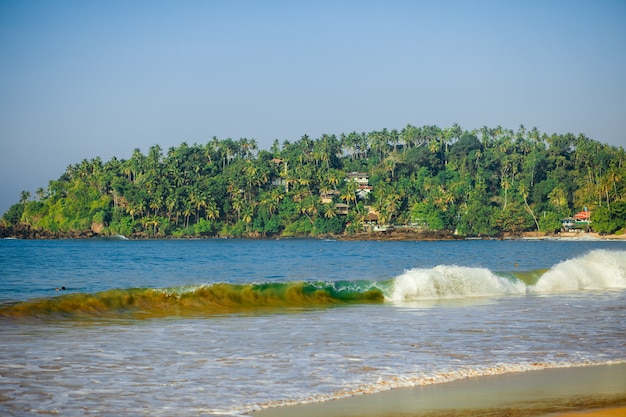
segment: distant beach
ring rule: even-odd
[[[371,232],[373,233],[362,232],[351,235],[343,235],[335,237],[341,240],[352,240],[356,241],[363,240],[390,240],[403,241],[422,240],[426,241],[447,240],[570,240],[574,241],[579,240],[583,241],[604,240],[626,240],[626,234],[619,234],[603,235],[593,232],[567,232],[555,233],[533,232],[525,232],[518,234],[502,234],[494,236],[459,236],[449,232],[419,232],[406,229],[398,229],[393,231],[381,232]]]

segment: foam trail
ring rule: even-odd
[[[536,284],[529,287],[529,292],[540,293],[546,293],[589,290],[626,289],[626,251],[594,250],[584,256],[559,263],[543,274]]]
[[[412,269],[395,278],[393,289],[387,298],[391,301],[405,301],[427,299],[476,297],[495,296],[510,294],[522,294],[526,292],[526,287],[524,283],[518,280],[510,280],[499,276],[487,269],[456,266],[441,265],[428,269]]]

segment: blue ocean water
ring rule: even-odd
[[[43,412],[65,415],[237,415],[267,406],[288,405],[467,377],[532,369],[626,361],[623,337],[626,332],[626,242],[602,241],[525,241],[357,242],[312,240],[183,240],[144,241],[94,240],[0,240],[0,415],[36,415]]]

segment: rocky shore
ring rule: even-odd
[[[498,240],[521,239],[533,240],[554,239],[591,240],[600,239],[611,240],[626,240],[626,234],[616,235],[601,235],[597,233],[588,232],[573,233],[575,232],[563,233],[526,232],[517,234],[506,233],[492,236],[460,236],[450,231],[428,231],[399,228],[382,232],[361,232],[352,234],[315,236],[319,238],[324,238],[351,241],[378,240],[395,241],[418,241],[465,240]],[[0,238],[31,239],[63,239],[106,238],[111,236],[98,233],[92,229],[83,231],[59,232],[53,232],[37,229],[33,229],[26,225],[9,226],[0,224]],[[155,238],[144,234],[138,233],[125,237],[131,239],[148,239]],[[158,236],[157,239],[178,239],[173,236]],[[258,236],[249,236],[248,239],[265,239]],[[308,236],[298,236],[304,239]],[[212,236],[206,238],[216,238]],[[273,235],[272,239],[277,238]]]
[[[100,235],[91,230],[87,230],[78,232],[74,231],[70,232],[53,232],[29,228],[30,226],[22,224],[15,226],[6,226],[0,224],[0,238],[32,239],[61,239],[84,238],[91,238],[100,236]]]

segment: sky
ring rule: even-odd
[[[626,2],[620,0],[430,1],[326,1],[236,1],[0,0],[0,214],[19,200],[21,190],[33,192],[61,176],[67,166],[94,157],[128,159],[136,147],[144,152],[157,143],[165,150],[182,142],[205,143],[213,137],[256,139],[260,149],[269,149],[275,139],[295,141],[305,134],[314,139],[324,135],[430,125],[448,127],[457,122],[464,130],[500,126],[516,130],[520,125],[547,133],[582,133],[605,144],[626,147]]]

